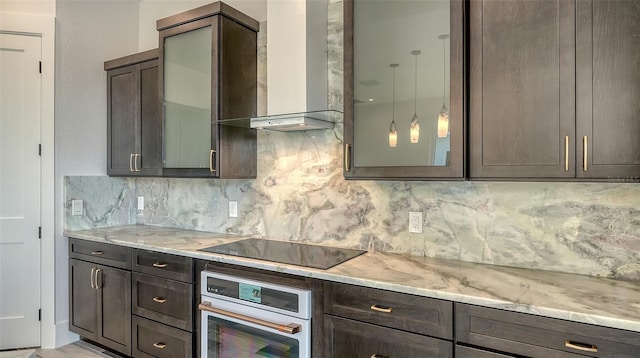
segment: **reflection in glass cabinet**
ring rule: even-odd
[[[211,56],[212,28],[209,26],[165,38],[164,47],[164,168],[209,168],[209,150],[211,146]]]
[[[462,0],[411,1],[407,0],[346,0],[345,8],[345,178],[463,178],[462,87],[463,60],[462,47]]]

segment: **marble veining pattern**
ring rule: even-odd
[[[579,275],[537,270],[514,268],[371,251],[328,270],[321,270],[197,251],[199,248],[239,240],[240,236],[171,229],[138,225],[69,232],[64,233],[70,237],[92,240],[198,258],[340,282],[366,286],[526,313],[636,331],[640,332],[640,287],[638,283]]]

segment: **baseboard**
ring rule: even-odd
[[[69,331],[69,322],[70,321],[67,320],[56,323],[56,337],[55,344],[56,348],[79,340],[79,336],[74,333]]]

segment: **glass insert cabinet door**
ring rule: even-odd
[[[463,33],[463,0],[449,0],[413,1],[409,0],[345,0],[344,6],[344,176],[348,179],[464,179],[463,76],[464,72]]]

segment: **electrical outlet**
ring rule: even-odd
[[[72,216],[79,216],[83,215],[83,200],[72,200]]]
[[[421,212],[409,212],[409,232],[412,233],[422,233],[423,219],[423,213]]]
[[[138,196],[137,199],[137,210],[144,210],[144,196]]]
[[[237,218],[238,216],[238,210],[237,201],[229,201],[228,206],[229,204],[228,212],[229,210],[229,217],[232,218]]]

